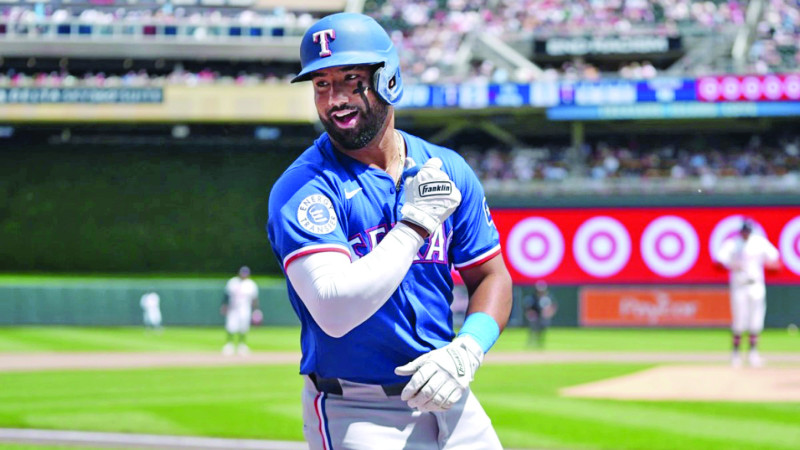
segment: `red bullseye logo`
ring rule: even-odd
[[[741,101],[770,101],[789,100],[794,101],[800,99],[800,75],[794,74],[783,75],[773,74],[771,75],[759,75],[737,76],[732,75],[720,77],[699,77],[696,82],[696,91],[697,99],[701,101],[712,102]]]
[[[742,92],[745,98],[751,101],[755,101],[761,98],[762,94],[762,90],[761,81],[758,77],[748,76],[743,79],[741,83]]]
[[[786,224],[781,232],[779,240],[779,250],[785,266],[795,274],[800,276],[800,215],[791,220]]]
[[[664,277],[676,277],[682,275],[691,269],[696,263],[699,253],[699,238],[691,224],[682,218],[675,216],[663,216],[651,222],[645,229],[641,239],[640,249],[643,260],[651,271]]]
[[[605,216],[599,216],[588,220],[581,225],[577,231],[573,243],[573,251],[577,263],[587,274],[603,278],[615,275],[626,265],[629,260],[631,252],[631,244],[630,237],[625,227],[618,220]]]
[[[763,88],[765,97],[770,100],[776,100],[780,99],[783,94],[783,84],[779,78],[773,75],[774,76],[766,76],[764,79],[764,83]]]
[[[722,96],[727,100],[731,101],[738,100],[741,94],[741,85],[739,81],[736,77],[728,76],[730,77],[724,77],[721,84],[722,90]]]
[[[734,238],[739,235],[745,216],[739,215],[732,215],[721,220],[714,228],[710,236],[709,243],[709,250],[712,261],[717,261],[717,255],[723,242],[729,239]],[[763,227],[754,221],[753,225],[754,227],[752,233],[766,237]]]
[[[784,81],[784,85],[785,93],[788,99],[792,100],[796,100],[800,99],[800,76],[796,75],[788,75]]]
[[[553,272],[560,264],[563,258],[565,246],[563,236],[557,226],[549,220],[541,217],[531,217],[521,221],[512,228],[506,242],[506,248],[510,263],[520,273],[532,278],[537,278],[546,276]]]
[[[698,80],[698,90],[699,96],[701,100],[712,101],[716,101],[720,94],[720,90],[719,85],[716,79],[708,77],[709,78],[702,78]]]

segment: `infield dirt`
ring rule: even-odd
[[[800,367],[790,367],[732,368],[724,365],[665,365],[627,375],[562,389],[559,393],[563,396],[629,400],[725,401],[746,402],[800,402]]]

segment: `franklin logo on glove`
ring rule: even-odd
[[[441,170],[442,164],[441,159],[435,157],[428,160],[414,176],[406,177],[405,184],[406,193],[405,198],[405,204],[401,207],[402,220],[422,227],[429,235],[445,221],[456,209],[461,201],[461,194],[458,188],[451,180],[448,174]]]
[[[436,195],[449,195],[452,191],[452,187],[451,182],[432,182],[419,185],[419,192],[421,197],[424,197]]]
[[[457,352],[452,349],[448,348],[447,350],[449,355],[450,355],[454,362],[458,377],[459,376],[465,376],[465,370],[463,362]]]

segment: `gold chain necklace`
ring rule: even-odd
[[[405,162],[404,151],[404,140],[401,134],[394,129],[395,140],[398,151],[398,162],[399,160],[398,172],[396,182],[396,188],[399,189],[401,184],[403,171]]]

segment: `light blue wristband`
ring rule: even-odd
[[[485,354],[492,347],[499,337],[500,331],[499,326],[495,320],[488,314],[481,312],[476,312],[468,316],[460,330],[458,336],[468,334],[477,341]]]

